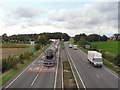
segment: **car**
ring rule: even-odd
[[[72,46],[73,45],[69,44],[69,48],[72,48]]]
[[[73,49],[76,50],[77,50],[77,45],[74,45]]]

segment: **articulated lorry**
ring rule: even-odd
[[[102,67],[103,63],[103,61],[102,54],[96,51],[88,51],[88,60],[91,64],[92,63],[93,66]]]
[[[49,48],[51,49],[46,50],[45,54],[45,58],[44,63],[43,61],[44,66],[48,67],[53,66],[55,65],[56,57],[56,52],[53,48]]]

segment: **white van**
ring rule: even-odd
[[[88,58],[89,62],[93,64],[93,66],[95,66],[102,67],[103,63],[103,61],[102,54],[96,51],[88,51]]]
[[[74,50],[77,50],[77,45],[74,45],[73,49],[74,47]]]
[[[72,48],[72,46],[73,45],[69,44],[69,48]]]

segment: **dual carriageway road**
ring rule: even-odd
[[[66,42],[65,45],[65,49],[69,59],[68,59],[71,64],[72,67],[74,71],[74,76],[76,79],[76,83],[78,88],[84,88],[85,90],[89,88],[102,88],[118,90],[119,85],[120,86],[118,82],[120,78],[118,76],[115,72],[109,69],[105,66],[104,66],[101,68],[96,68],[89,64],[89,63],[87,60],[87,54],[80,50],[81,49],[73,50],[73,48],[69,48],[69,46]],[[55,67],[48,68],[46,67],[42,64],[43,62],[41,59],[42,55],[43,56],[45,55],[43,53],[30,64],[27,66],[22,70],[14,77],[4,85],[3,84],[3,89],[12,88],[49,88],[53,89],[58,88],[56,87],[62,88],[61,82],[62,83],[63,83],[61,79],[62,79],[61,75],[58,75],[62,73],[61,70],[61,66],[59,65],[60,61],[59,58],[60,50],[60,46],[57,53],[57,59],[56,61],[57,63]],[[53,47],[53,43],[52,45],[49,47]]]

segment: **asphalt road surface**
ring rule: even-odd
[[[44,53],[42,53],[39,57],[34,60],[31,64],[25,67],[22,71],[9,81],[3,86],[4,89],[11,88],[53,88],[51,89],[56,88],[57,72],[57,68],[58,62],[54,67],[50,67],[48,68],[43,65],[43,60],[40,58],[44,56]],[[59,51],[58,49],[57,56],[58,57],[59,57]],[[53,47],[53,43],[52,45],[49,47]],[[58,59],[57,57],[57,61],[56,61],[57,63]]]
[[[74,50],[73,48],[69,48],[69,44],[67,43],[65,43],[66,50],[69,55],[69,56],[71,59],[71,61],[76,71],[78,76],[79,76],[79,80],[77,81],[81,81],[82,85],[82,86],[79,87],[82,88],[118,88],[118,84],[119,84],[118,82],[119,78],[117,74],[113,71],[109,69],[105,66],[101,67],[103,68],[98,68],[94,67],[90,64],[89,63],[87,59],[87,54],[80,50],[81,49]]]

